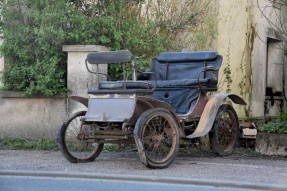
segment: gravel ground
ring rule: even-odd
[[[282,184],[287,186],[287,157],[269,157],[265,156],[249,157],[245,157],[239,152],[227,157],[218,157],[209,152],[205,152],[187,153],[189,152],[180,153],[173,163],[166,169],[149,169],[142,165],[136,152],[132,151],[114,152],[102,152],[95,162],[87,163],[74,164],[67,162],[60,152],[42,151],[24,151],[0,150],[0,173],[6,171],[50,171],[72,173],[92,173],[122,175],[120,174],[131,175],[158,176],[159,177],[170,177],[189,178],[206,180],[227,181],[235,181],[247,183]]]

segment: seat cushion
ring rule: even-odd
[[[163,88],[170,88],[187,87],[198,86],[199,84],[203,86],[209,84],[210,80],[210,79],[205,78],[206,79],[190,79],[172,80],[168,80],[148,81],[104,81],[100,82],[99,87],[99,89],[144,89]]]
[[[165,52],[161,53],[157,56],[157,60],[160,62],[166,62],[170,63],[179,62],[185,62],[204,61],[209,61],[214,60],[217,58],[218,54],[216,51],[200,51],[196,52]]]
[[[99,89],[132,89],[152,89],[153,87],[153,85],[148,82],[150,81],[103,81],[99,83]]]
[[[152,84],[155,88],[173,88],[182,87],[189,87],[202,85],[208,85],[210,81],[211,80],[206,78],[204,79],[191,79],[173,80],[163,80],[153,81]]]

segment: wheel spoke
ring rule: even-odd
[[[150,158],[155,161],[160,161],[166,158],[169,153],[170,149],[172,145],[170,140],[168,139],[172,139],[172,137],[168,135],[172,131],[167,120],[161,116],[157,116],[152,119],[151,119],[149,123],[145,126],[143,135],[144,135],[143,141],[144,147],[149,157]]]
[[[136,123],[134,131],[135,135],[140,138],[140,143],[136,138],[136,143],[140,152],[141,146],[142,145],[144,149],[143,151],[145,155],[144,159],[141,152],[140,154],[140,158],[144,164],[148,167],[155,168],[164,168],[168,166],[172,162],[174,158],[177,154],[179,147],[179,134],[177,121],[173,117],[170,112],[164,109],[160,108],[153,108],[148,110],[141,114]]]
[[[233,150],[236,144],[238,136],[238,127],[239,129],[238,123],[238,119],[236,113],[233,108],[229,105],[223,105],[219,108],[214,125],[214,131],[211,138],[213,151],[221,155],[225,155],[230,154]]]
[[[84,125],[83,127],[83,121],[82,123],[81,119],[85,114],[86,112],[82,111],[84,112],[79,112],[77,113],[68,120],[62,127],[60,131],[59,138],[60,142],[59,146],[62,153],[64,154],[65,158],[71,162],[84,162],[91,161],[98,156],[98,155],[101,151],[103,147],[103,144],[96,144],[98,143],[89,142],[85,138],[85,137],[89,137],[91,132],[91,126],[89,125]]]

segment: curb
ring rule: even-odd
[[[65,178],[91,179],[105,180],[124,181],[140,182],[157,183],[169,184],[178,185],[193,185],[197,186],[229,188],[234,188],[250,190],[266,190],[283,191],[287,191],[287,184],[274,184],[256,183],[232,182],[228,181],[208,180],[195,179],[185,178],[163,177],[153,176],[144,176],[132,175],[134,176],[126,175],[109,175],[111,174],[78,173],[47,171],[28,171],[0,170],[0,176],[19,176],[42,177]]]

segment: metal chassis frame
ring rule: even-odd
[[[130,118],[118,122],[123,122],[135,123],[142,113],[147,110],[153,108],[163,108],[169,111],[175,118],[179,124],[186,122],[190,122],[194,121],[199,122],[194,132],[190,135],[186,135],[183,128],[179,129],[181,138],[185,138],[190,139],[198,137],[204,136],[209,133],[211,129],[215,119],[218,110],[220,106],[226,98],[230,98],[233,103],[242,105],[246,105],[245,101],[240,97],[234,94],[227,94],[223,93],[215,94],[212,98],[208,100],[207,96],[202,91],[193,109],[186,114],[182,115],[177,115],[169,104],[152,98],[152,97],[148,96],[128,95],[129,97],[134,98],[134,109],[133,113]],[[71,96],[70,98],[81,103],[87,107],[89,102],[89,98],[78,96]],[[116,97],[113,99],[117,99]]]

